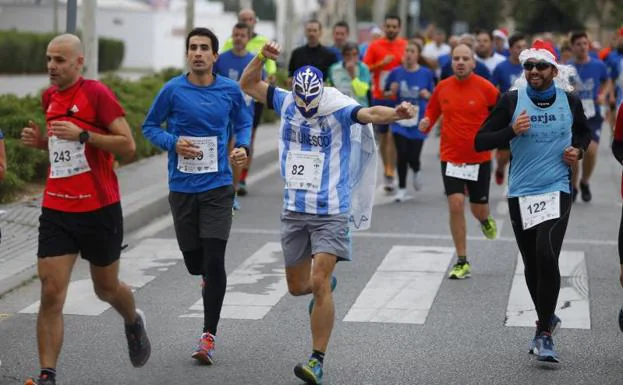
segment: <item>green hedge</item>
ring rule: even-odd
[[[0,31],[0,73],[9,74],[42,73],[47,72],[45,54],[49,41],[56,35],[27,32],[9,31]],[[124,43],[120,40],[99,37],[98,62],[99,71],[104,72],[117,70],[121,65],[125,51]]]
[[[30,96],[19,98],[12,94],[0,96],[0,127],[5,135],[5,141],[7,156],[7,175],[0,185],[0,203],[12,202],[27,182],[44,182],[49,164],[47,152],[25,147],[21,144],[19,139],[22,130],[29,120],[35,121],[43,131],[46,124],[39,97]],[[135,161],[162,152],[154,146],[142,135],[142,124],[154,98],[165,82],[182,72],[178,69],[168,69],[153,75],[145,76],[136,81],[129,81],[112,74],[107,75],[100,80],[113,90],[126,112],[126,118],[133,132],[136,144],[136,155],[131,161]],[[273,123],[277,118],[274,111],[265,109],[261,123]]]
[[[48,152],[29,148],[22,145],[19,139],[22,130],[29,120],[35,121],[43,131],[46,124],[39,97],[30,96],[19,98],[11,94],[9,95],[0,95],[0,127],[4,133],[8,167],[6,176],[0,185],[0,203],[6,203],[14,200],[26,183],[44,181],[47,174],[48,163]],[[133,132],[137,147],[135,156],[131,161],[151,156],[161,151],[149,143],[142,134],[141,129],[146,114],[154,98],[164,83],[181,72],[170,68],[155,75],[145,76],[136,81],[128,81],[114,75],[107,75],[100,80],[111,88],[126,111],[126,117]]]

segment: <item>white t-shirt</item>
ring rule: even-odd
[[[476,60],[480,61],[481,62],[488,68],[492,75],[497,65],[506,60],[506,57],[496,52],[494,52],[494,53],[491,57],[484,59],[476,55]]]
[[[428,59],[432,59],[437,60],[439,56],[451,53],[451,47],[444,43],[438,45],[434,42],[430,42],[425,45],[422,52],[422,56]]]

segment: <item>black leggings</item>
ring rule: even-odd
[[[518,198],[508,198],[510,216],[518,247],[522,256],[525,268],[525,279],[538,316],[538,331],[549,331],[551,320],[555,310],[560,289],[561,280],[558,261],[568,222],[571,206],[571,195],[560,192],[560,218],[545,221],[527,230],[523,230]]]
[[[406,182],[408,167],[409,165],[414,172],[420,171],[420,155],[424,141],[419,139],[409,139],[399,134],[395,133],[393,134],[397,155],[397,166],[399,182],[399,188],[406,188]]]
[[[203,281],[202,293],[204,309],[204,324],[203,333],[207,332],[216,335],[218,323],[220,319],[221,310],[226,290],[227,278],[225,267],[225,253],[227,240],[212,238],[202,239],[201,240],[202,248],[187,252],[183,252],[186,261],[201,261],[201,273]]]

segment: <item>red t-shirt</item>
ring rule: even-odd
[[[441,126],[440,157],[442,161],[456,163],[484,163],[491,159],[491,151],[476,152],[474,146],[475,137],[481,126],[488,116],[490,110],[497,102],[499,92],[493,84],[478,75],[473,74],[463,80],[459,80],[455,75],[441,81],[434,90],[426,109],[425,116],[429,118],[432,126],[442,114],[443,116]]]
[[[390,40],[383,38],[378,39],[371,42],[367,50],[363,61],[366,65],[371,66],[375,65],[383,61],[386,56],[393,56],[393,60],[381,68],[378,68],[372,71],[372,95],[374,99],[384,99],[383,92],[386,85],[386,80],[391,70],[401,65],[408,42],[404,38],[397,37],[396,39]]]
[[[51,86],[42,94],[42,106],[46,115],[48,139],[48,146],[50,154],[50,166],[42,205],[47,208],[67,212],[89,212],[120,201],[120,196],[117,178],[113,168],[114,156],[109,152],[101,150],[86,143],[83,148],[78,142],[68,141],[60,141],[50,133],[50,124],[54,121],[69,121],[86,131],[102,134],[109,134],[108,128],[115,119],[125,116],[125,112],[109,89],[98,81],[81,79],[66,90],[61,91],[55,86]]]

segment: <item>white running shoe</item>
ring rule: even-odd
[[[421,176],[421,172],[419,171],[413,173],[413,181],[412,181],[414,189],[417,191],[420,191],[423,185],[422,186]]]
[[[408,197],[406,188],[399,188],[394,198],[396,202],[401,202],[405,201]]]

